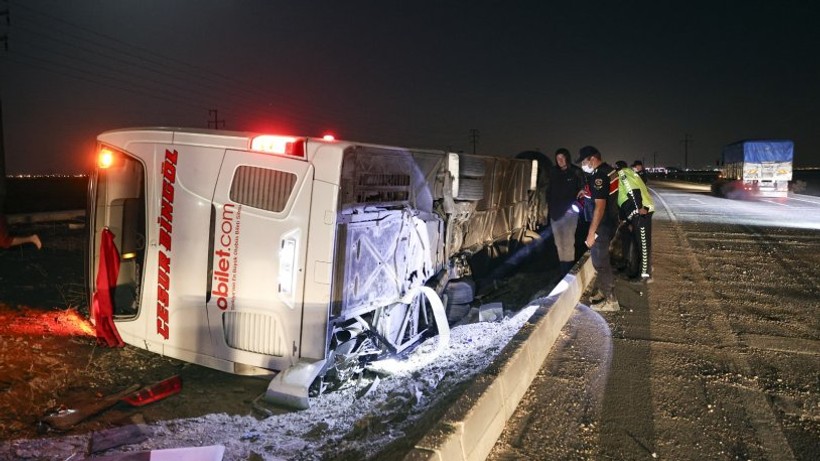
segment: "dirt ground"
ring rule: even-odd
[[[653,220],[654,283],[645,286],[619,278],[615,290],[623,309],[599,314],[582,308],[571,318],[488,459],[496,461],[519,459],[550,459],[789,460],[816,460],[820,451],[820,268],[820,200],[807,197],[776,201],[731,201],[710,196],[707,192],[656,184],[654,192],[659,209]]]
[[[133,423],[147,423],[222,413],[230,415],[262,417],[268,415],[265,411],[284,413],[288,411],[267,406],[261,412],[253,401],[265,391],[269,379],[237,376],[167,358],[132,347],[112,349],[96,345],[91,325],[87,321],[88,309],[83,286],[83,229],[69,229],[68,223],[52,223],[16,228],[19,233],[37,232],[45,245],[40,252],[30,246],[12,249],[0,254],[0,371],[0,441],[59,435],[58,431],[38,422],[50,412],[113,394],[136,383],[147,385],[178,374],[183,379],[182,393],[137,409],[121,402],[104,412],[73,427],[64,435],[81,434]],[[533,264],[482,291],[482,302],[502,301],[507,308],[520,308],[539,290],[559,277],[547,269],[550,264]],[[554,254],[537,257],[555,258]]]
[[[130,421],[148,421],[195,416],[215,412],[234,414],[250,414],[252,400],[266,389],[267,380],[236,376],[188,364],[131,347],[113,349],[97,346],[91,325],[87,321],[88,310],[83,287],[83,230],[70,230],[67,223],[22,227],[14,231],[38,233],[45,244],[40,252],[30,246],[15,248],[0,254],[0,385],[0,437],[4,440],[32,437],[55,432],[46,426],[38,425],[39,419],[50,411],[115,393],[136,383],[147,385],[178,374],[183,379],[183,392],[171,398],[137,409],[120,402],[110,410],[76,426],[72,431],[91,431]]]

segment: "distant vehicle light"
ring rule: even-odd
[[[331,134],[326,134],[323,136],[323,140],[328,141],[330,142],[335,141],[335,137]]]
[[[114,154],[111,150],[106,148],[102,148],[99,152],[98,157],[98,168],[105,169],[109,168],[113,165],[114,161]]]
[[[294,137],[271,135],[260,135],[252,139],[251,144],[251,150],[268,153],[292,156],[297,157],[304,158],[305,154],[305,150],[304,139]]]

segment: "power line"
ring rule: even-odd
[[[67,76],[87,82],[103,85],[111,88],[143,96],[147,96],[165,101],[171,101],[202,109],[206,108],[206,106],[194,103],[174,93],[170,93],[141,85],[136,84],[127,86],[104,80],[112,78],[106,76],[93,73],[89,71],[60,63],[14,51],[10,51],[6,59],[10,61],[55,73],[63,76]],[[26,60],[35,61],[35,63],[27,62]]]
[[[19,16],[28,24],[46,29],[47,34],[28,27],[19,27],[23,31],[56,43],[68,50],[84,53],[88,56],[101,57],[102,64],[85,59],[91,71],[102,69],[109,74],[101,77],[116,81],[99,82],[101,76],[72,67],[72,78],[98,83],[114,89],[148,96],[161,100],[185,100],[184,105],[201,109],[215,96],[231,98],[231,104],[241,110],[240,114],[244,116],[256,114],[267,119],[274,113],[293,121],[311,125],[336,125],[339,119],[360,127],[379,127],[381,133],[402,137],[419,134],[408,130],[405,124],[398,124],[384,117],[372,119],[363,107],[357,104],[351,109],[329,110],[294,101],[285,94],[276,96],[268,91],[258,90],[255,86],[239,81],[235,75],[231,76],[159,54],[108,35],[91,30],[18,2],[13,2],[14,7],[18,7],[53,24],[48,26],[31,17]],[[9,61],[54,72],[68,64],[18,53],[18,58]],[[276,99],[276,109],[272,112],[260,106],[259,101]],[[128,73],[103,63],[111,61],[120,62],[132,68]],[[434,136],[444,139],[453,139],[453,133],[446,131],[431,134],[428,130],[427,137]],[[142,77],[149,72],[182,84],[166,83],[154,77]],[[60,41],[49,36],[56,33],[76,39]],[[73,61],[73,57],[61,51],[49,51]],[[167,90],[170,86],[177,89],[169,99]],[[126,83],[127,87],[117,80],[126,80],[130,82],[136,78],[137,84]],[[146,81],[160,85],[160,89],[153,89]],[[191,95],[200,93],[206,95],[205,102],[198,96]],[[231,114],[236,112],[229,106],[224,111]],[[364,138],[373,139],[369,129]],[[24,59],[37,60],[40,64],[34,64]],[[150,93],[157,91],[164,95],[160,96]],[[90,47],[98,47],[108,51],[101,51]],[[91,37],[102,39],[103,44]],[[192,69],[196,77],[192,78]]]
[[[141,70],[147,70],[164,74],[173,78],[183,78],[187,87],[192,84],[190,69],[196,70],[197,85],[204,81],[213,82],[210,91],[216,90],[221,94],[231,93],[235,95],[241,94],[254,101],[259,101],[260,97],[266,99],[271,99],[271,93],[256,90],[253,85],[237,81],[236,76],[227,76],[218,72],[193,65],[178,59],[172,58],[158,54],[108,35],[93,31],[30,7],[15,2],[16,6],[60,24],[60,33],[75,38],[80,41],[111,50],[118,54],[144,62],[136,64],[132,63],[128,65],[137,66]],[[303,110],[302,105],[289,101],[288,98],[278,97],[277,102],[281,108],[290,118],[309,123],[325,124],[329,120],[310,116]],[[101,44],[81,35],[65,30],[65,26],[83,31],[94,36],[103,38],[107,43]],[[119,47],[113,47],[107,42],[115,42],[149,55],[148,57],[130,52]],[[170,75],[166,72],[154,69],[144,63],[158,66],[162,69],[167,69],[182,75],[182,77]],[[97,55],[111,58],[111,56],[86,48],[85,50]],[[27,29],[40,36],[53,40],[50,36]],[[24,18],[37,26],[38,23],[30,18]],[[53,27],[49,27],[48,32],[52,34],[56,31]],[[76,42],[71,42],[71,48],[77,48]],[[190,70],[181,70],[180,64],[184,66]],[[168,62],[159,61],[156,57],[166,60]],[[210,77],[220,77],[221,81]],[[67,44],[58,40],[57,43]],[[116,58],[122,62],[123,58]]]
[[[189,93],[189,97],[201,99],[199,95],[204,95],[207,99],[213,96],[215,90],[219,90],[218,94],[224,95],[232,93],[230,90],[233,86],[227,85],[221,89],[215,86],[210,86],[208,90],[197,88],[196,80],[190,79],[191,75],[187,75],[184,85],[163,81],[156,78],[143,76],[133,72],[125,71],[120,68],[96,62],[78,55],[70,55],[64,52],[28,43],[26,45],[38,50],[61,57],[73,62],[79,61],[88,65],[90,69],[101,69],[110,74],[102,77],[127,81],[135,80],[140,83],[133,84],[142,88],[154,91],[167,92],[167,88],[176,89],[175,96],[181,93]],[[139,66],[132,62],[112,57],[114,60],[133,67],[139,71],[147,70],[180,81],[179,78],[167,73]],[[268,113],[259,109],[256,105],[251,105],[239,99],[235,99],[234,104],[239,105],[244,111],[261,115],[268,115]],[[55,66],[64,66],[72,69],[79,70],[69,64],[30,55],[25,55],[31,59],[43,61],[48,61]],[[106,58],[111,57],[86,48],[80,47],[94,55]],[[159,89],[154,90],[145,83],[156,83]],[[64,43],[51,37],[44,37],[62,44]],[[193,80],[195,84],[189,84]],[[26,53],[17,53],[23,55]]]

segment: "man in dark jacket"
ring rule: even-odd
[[[648,173],[644,167],[641,160],[635,160],[631,166],[633,170],[641,179],[645,185],[648,185]]]
[[[600,152],[594,146],[586,146],[580,149],[578,160],[587,176],[587,181],[590,187],[592,201],[594,205],[593,215],[585,241],[586,246],[590,248],[590,254],[593,266],[596,270],[596,285],[604,296],[603,300],[590,306],[595,310],[604,311],[619,311],[620,307],[614,293],[614,277],[610,259],[609,246],[618,225],[618,209],[617,204],[618,182],[617,172],[609,165],[602,161]]]
[[[575,234],[578,221],[578,213],[572,209],[572,205],[577,199],[579,192],[584,188],[584,177],[581,169],[571,163],[569,150],[560,147],[555,153],[555,166],[550,172],[550,179],[547,194],[550,223],[560,263],[560,273],[566,273],[571,269],[575,259]]]

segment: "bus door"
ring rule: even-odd
[[[216,355],[235,362],[266,368],[283,369],[298,359],[300,352],[300,331],[302,322],[307,241],[314,168],[304,160],[253,152],[227,150],[214,192],[211,213],[210,272],[206,303],[210,330]]]

